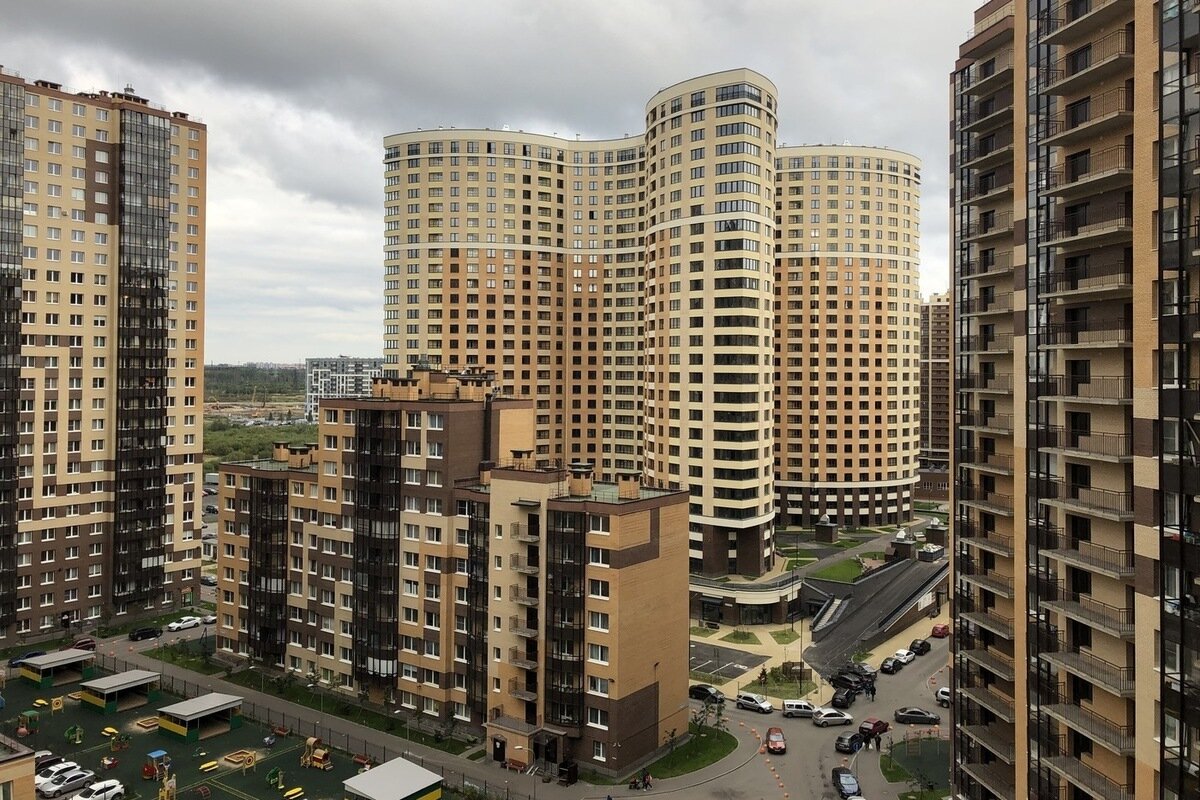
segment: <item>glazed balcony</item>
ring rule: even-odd
[[[1011,435],[1013,431],[1013,416],[1009,414],[1001,414],[979,410],[960,412],[959,421],[959,427],[975,429],[979,431],[1004,435]]]
[[[1128,293],[1132,286],[1132,264],[1120,259],[1111,259],[1104,262],[1075,265],[1054,270],[1041,276],[1038,282],[1038,292],[1044,298],[1061,297],[1075,301],[1086,297],[1096,301],[1106,295]]]
[[[1013,725],[997,722],[985,725],[981,724],[961,725],[958,729],[978,744],[994,754],[1007,764],[1012,765],[1015,757],[1015,729]]]
[[[964,773],[1001,800],[1015,800],[1015,786],[1013,769],[994,762],[987,763],[964,761],[960,763]]]
[[[1065,737],[1060,736],[1038,743],[1041,749],[1042,763],[1066,780],[1098,800],[1133,800],[1134,796],[1132,785],[1117,783],[1109,777],[1083,762],[1080,758],[1071,755],[1065,744]]]
[[[988,277],[1012,273],[1012,255],[1010,251],[1006,251],[999,253],[988,251],[988,256],[978,255],[961,263],[959,269],[959,278],[982,277]]]
[[[1062,166],[1051,169],[1046,174],[1042,193],[1057,197],[1065,201],[1127,188],[1132,185],[1133,173],[1133,156],[1132,147],[1120,145],[1097,152],[1077,156]]]
[[[1122,86],[1068,105],[1065,110],[1050,116],[1041,129],[1043,144],[1068,147],[1123,129],[1131,129],[1134,109],[1133,93],[1129,92]]]
[[[1132,492],[1110,490],[1085,485],[1069,483],[1057,476],[1052,476],[1047,480],[1036,481],[1038,500],[1050,505],[1086,515],[1117,521],[1132,521],[1133,517],[1132,502],[1134,497]]]
[[[956,311],[960,317],[977,316],[991,314],[997,314],[1012,313],[1012,295],[1009,291],[1004,293],[984,295],[968,298],[958,304]]]
[[[1134,631],[1134,621],[1132,609],[1128,607],[1118,607],[1096,600],[1089,595],[1067,590],[1059,581],[1044,581],[1040,586],[1050,590],[1039,598],[1039,605],[1043,608],[1056,611],[1066,617],[1083,623],[1117,638],[1132,639]]]
[[[1047,223],[1041,243],[1073,251],[1131,242],[1133,221],[1131,208],[1120,202],[1107,206],[1094,208],[1090,206],[1084,210],[1064,215],[1062,219]]]
[[[1076,40],[1086,36],[1123,17],[1133,18],[1133,0],[1061,0],[1050,7],[1046,15],[1039,20],[1038,33],[1041,43],[1046,45],[1061,44],[1068,40]]]
[[[1086,323],[1051,323],[1038,328],[1038,344],[1050,348],[1094,348],[1133,347],[1133,330],[1127,319],[1107,319],[1105,320],[1091,320]]]
[[[1041,426],[1036,429],[1036,444],[1039,449],[1047,450],[1073,457],[1113,463],[1127,463],[1132,461],[1132,437],[1124,433],[1084,432],[1057,426]]]
[[[1039,698],[1039,708],[1048,715],[1120,756],[1133,756],[1135,739],[1133,726],[1122,724],[1106,717],[1092,709],[1084,708],[1077,699],[1069,699],[1065,686],[1061,685],[1054,691],[1048,692]]]
[[[989,214],[964,225],[960,232],[960,238],[963,243],[979,242],[1000,237],[1013,235],[1014,218],[1011,212]]]
[[[974,523],[956,520],[955,527],[955,538],[957,542],[964,543],[995,554],[1011,558],[1014,554],[1013,545],[1013,537],[982,528]]]
[[[538,563],[518,554],[512,554],[510,557],[510,568],[519,573],[530,575],[537,575],[540,571]]]
[[[1041,651],[1041,657],[1059,669],[1087,680],[1097,686],[1117,696],[1124,698],[1132,698],[1135,693],[1135,671],[1133,667],[1124,667],[1110,662],[1076,646],[1071,646],[1059,639],[1052,643],[1054,649]]]
[[[986,372],[970,372],[958,376],[958,391],[972,391],[984,393],[990,393],[1011,394],[1013,386],[1012,375],[1003,373],[999,374]]]
[[[1055,95],[1068,95],[1080,92],[1088,85],[1100,85],[1102,81],[1131,71],[1134,51],[1133,33],[1121,28],[1091,42],[1088,50],[1078,49],[1064,56],[1048,68],[1040,70],[1038,82],[1043,93]]]
[[[958,502],[976,507],[989,512],[1009,517],[1013,516],[1013,503],[1011,495],[990,491],[978,486],[963,483],[956,487],[955,498]]]
[[[1125,376],[1094,376],[1048,375],[1043,377],[1032,377],[1029,386],[1030,394],[1039,396],[1044,400],[1049,399],[1107,405],[1132,405],[1132,380]]]

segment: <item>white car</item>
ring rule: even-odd
[[[108,779],[93,784],[85,789],[76,796],[76,800],[124,800],[125,790],[121,782],[115,779]]]
[[[935,694],[936,700],[940,706],[947,708],[951,705],[951,691],[949,687],[941,687],[937,689]]]
[[[78,769],[78,763],[71,761],[65,761],[44,769],[35,776],[35,787],[39,788],[49,783],[55,776]]]
[[[826,727],[832,725],[850,725],[853,721],[853,717],[849,714],[841,710],[829,708],[821,708],[813,712],[812,717],[812,723],[818,727]]]
[[[184,616],[179,619],[171,622],[167,626],[168,631],[174,632],[200,626],[202,618],[194,616]]]
[[[211,614],[206,614],[201,617],[201,622],[205,625],[215,624],[216,620],[216,616]]]
[[[893,654],[893,658],[905,664],[909,664],[915,660],[916,656],[913,651],[905,649],[900,649]]]

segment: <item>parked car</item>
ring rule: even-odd
[[[910,650],[905,649],[901,649],[895,652],[892,657],[900,661],[905,664],[911,663],[916,657],[915,653]]]
[[[895,721],[904,724],[935,725],[940,723],[940,716],[933,713],[917,707],[906,707],[896,710],[894,715]]]
[[[58,763],[45,767],[35,775],[35,787],[39,788],[46,783],[50,781],[58,775],[77,770],[79,767],[77,763],[73,761],[60,761]]]
[[[216,616],[212,614],[205,614],[200,617],[202,625],[215,624],[217,620]]]
[[[175,632],[192,628],[197,627],[201,625],[201,618],[194,616],[184,616],[167,624],[167,631]]]
[[[690,698],[700,700],[706,703],[724,703],[726,697],[721,692],[711,685],[701,684],[690,686],[688,694]]]
[[[783,717],[799,717],[804,718],[811,717],[818,708],[811,702],[806,700],[794,699],[785,699],[781,710]]]
[[[63,757],[55,754],[51,751],[47,750],[40,750],[35,752],[34,760],[35,774],[46,768],[64,762]]]
[[[865,737],[861,732],[855,731],[848,731],[840,734],[835,741],[835,751],[843,753],[854,753],[861,749],[865,742]]]
[[[859,727],[859,731],[866,736],[871,736],[880,735],[888,731],[890,727],[889,723],[876,717],[868,717],[863,720]]]
[[[201,585],[217,587],[218,581],[216,576],[212,574],[203,574],[200,579]]]
[[[89,770],[75,769],[68,772],[61,773],[48,782],[37,788],[37,791],[45,797],[56,797],[69,792],[74,792],[93,783],[95,779],[95,773]]]
[[[218,507],[212,504],[204,505],[203,512],[206,514],[218,514]]]
[[[815,726],[820,727],[827,727],[833,725],[850,725],[853,721],[853,717],[847,712],[831,708],[824,708],[814,711],[812,717],[812,721]]]
[[[76,796],[76,800],[123,800],[125,794],[124,785],[117,779],[108,779],[97,782],[86,788]]]
[[[931,651],[932,647],[929,641],[925,639],[916,639],[912,641],[909,649],[919,656],[927,654]]]
[[[839,673],[850,673],[855,674],[868,681],[873,681],[878,673],[878,668],[864,662],[847,662],[837,668]]]
[[[743,692],[737,694],[736,701],[736,705],[739,709],[744,708],[764,713],[771,713],[773,710],[773,705],[763,695]]]
[[[157,638],[162,635],[162,629],[150,626],[145,626],[132,629],[128,635],[129,641],[139,641],[147,639]]]
[[[857,693],[852,689],[839,689],[834,693],[830,704],[835,708],[849,708],[857,697]]]
[[[832,779],[834,787],[837,791],[840,797],[844,799],[853,797],[859,795],[860,790],[858,781],[849,768],[839,766],[832,769]]]
[[[22,655],[11,658],[8,663],[8,667],[17,667],[21,665],[21,663],[27,659],[45,655],[45,651],[36,650],[27,652]]]
[[[765,739],[767,751],[774,754],[785,754],[787,747],[785,738],[782,729],[778,727],[771,727],[767,730]]]
[[[943,623],[937,623],[932,626],[931,635],[930,633],[931,638],[946,638],[950,636],[950,628],[949,624]]]
[[[941,707],[948,708],[951,704],[951,691],[949,687],[939,687],[935,694],[936,700]]]
[[[862,677],[852,673],[836,673],[830,680],[830,684],[836,688],[840,689],[844,688],[857,692],[862,690],[866,682]]]
[[[885,674],[894,674],[900,671],[903,667],[905,663],[893,657],[886,657],[881,664],[880,671]]]
[[[93,637],[80,637],[73,642],[60,648],[60,650],[75,649],[94,651],[98,645]]]

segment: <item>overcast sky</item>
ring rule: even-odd
[[[380,355],[382,347],[382,136],[437,125],[473,128],[509,126],[531,132],[602,139],[642,133],[644,104],[657,90],[690,77],[739,66],[754,68],[772,79],[780,90],[780,143],[788,144],[843,143],[894,147],[923,159],[922,291],[941,291],[948,285],[947,191],[948,76],[977,4],[963,0],[381,0],[204,0],[190,4],[160,0],[66,0],[2,3],[9,8],[0,27],[0,64],[30,80],[47,79],[80,91],[119,90],[127,84],[152,101],[200,118],[209,126],[206,362],[299,361],[307,356]]]

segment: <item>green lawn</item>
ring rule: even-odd
[[[852,661],[859,663],[865,662],[872,657],[872,652],[861,649],[853,653]]]
[[[753,632],[740,630],[736,630],[720,638],[723,641],[740,644],[752,644],[756,645],[761,643],[757,635]]]
[[[782,629],[784,630],[773,631],[769,634],[779,645],[787,645],[800,638],[801,635],[790,629]]]
[[[818,559],[815,557],[810,556],[804,557],[789,558],[786,563],[785,570],[793,570],[814,563]]]
[[[846,559],[835,563],[809,574],[810,578],[820,579],[851,583],[862,574],[862,569],[859,563],[853,559]]]
[[[711,628],[694,626],[690,626],[690,636],[697,637],[706,638],[715,634],[718,630]]]
[[[903,767],[892,759],[891,754],[882,754],[879,761],[881,772],[885,780],[890,783],[897,783],[909,780],[910,776],[909,772]]]
[[[145,652],[150,657],[207,675],[211,675],[224,671],[224,666],[212,661],[214,637],[206,635],[203,639],[193,640],[184,640],[168,643],[160,639],[157,646]]]
[[[685,744],[676,747],[674,751],[666,754],[647,768],[650,774],[656,778],[670,778],[690,773],[721,760],[737,748],[737,740],[732,734],[709,727],[701,729],[690,725],[691,737]]]
[[[746,684],[743,688],[747,691],[752,691],[780,699],[791,699],[802,698],[816,689],[816,684],[811,681],[801,681],[784,678],[770,679],[764,684],[757,681]]]

